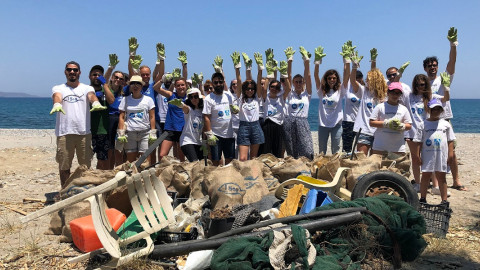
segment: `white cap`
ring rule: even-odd
[[[191,88],[187,90],[187,96],[193,94],[198,93],[201,98],[201,91],[197,88]]]

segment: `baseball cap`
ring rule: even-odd
[[[428,106],[429,108],[433,108],[439,106],[443,108],[443,106],[440,100],[436,98],[433,99],[428,102]]]
[[[143,81],[141,76],[137,75],[133,75],[130,79],[129,83],[128,81],[129,86],[132,82],[138,82],[142,84],[143,87],[146,84]]]
[[[399,90],[403,92],[403,88],[401,83],[399,82],[391,82],[388,87],[388,90]]]

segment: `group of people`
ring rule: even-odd
[[[111,54],[108,69],[96,64],[89,72],[90,86],[79,83],[80,65],[73,61],[67,63],[65,69],[67,83],[53,87],[53,106],[51,114],[56,112],[57,160],[59,165],[62,188],[69,174],[75,151],[79,162],[90,167],[92,152],[96,153],[98,169],[108,170],[127,161],[134,162],[162,133],[164,139],[157,151],[149,157],[150,164],[155,164],[171,151],[180,160],[196,161],[208,157],[214,165],[227,164],[234,158],[244,161],[267,152],[279,157],[290,156],[313,158],[314,153],[308,115],[312,92],[310,65],[311,53],[301,46],[299,50],[304,63],[304,73],[292,76],[293,48],[285,49],[286,61],[275,61],[273,50],[267,49],[264,62],[262,53],[253,54],[258,69],[256,80],[252,78],[252,59],[245,53],[234,52],[231,56],[236,77],[228,85],[223,72],[223,59],[218,55],[214,60],[214,72],[210,79],[203,82],[203,73],[195,74],[188,80],[187,54],[180,50],[178,58],[182,65],[171,73],[165,72],[165,45],[157,43],[157,60],[153,73],[148,66],[142,66],[142,57],[136,54],[138,46],[136,38],[130,38],[129,46],[128,74],[114,69],[119,62],[116,54]],[[457,32],[452,26],[448,33],[450,44],[450,58],[445,72],[438,76],[438,59],[434,57],[425,58],[423,65],[427,75],[419,74],[414,77],[411,88],[400,80],[409,61],[399,68],[393,67],[386,70],[386,79],[376,66],[377,50],[371,49],[371,69],[364,80],[359,68],[362,58],[350,40],[342,46],[343,80],[335,69],[329,69],[320,77],[320,66],[326,54],[320,45],[314,52],[314,76],[316,89],[320,99],[318,111],[319,123],[318,140],[319,152],[327,153],[327,142],[330,137],[332,154],[339,152],[341,140],[344,152],[362,151],[366,154],[406,153],[405,140],[411,152],[415,188],[421,192],[421,197],[424,202],[431,177],[433,182],[432,192],[437,192],[445,202],[448,195],[445,177],[448,162],[452,170],[455,188],[465,190],[458,179],[458,170],[453,144],[455,138],[450,121],[453,116],[449,100],[449,87],[455,71]],[[241,73],[241,56],[246,69],[244,82]],[[353,139],[358,134],[357,149],[352,149]]]

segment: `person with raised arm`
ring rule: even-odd
[[[361,100],[360,106],[355,121],[353,130],[360,133],[358,137],[357,151],[363,151],[367,156],[373,144],[374,140],[375,127],[370,126],[370,117],[372,114],[374,108],[379,104],[385,102],[388,87],[385,78],[380,70],[376,68],[371,69],[367,74],[366,82],[364,86],[356,80],[356,74],[363,56],[359,56],[357,51],[351,50],[352,70],[350,74],[350,81],[353,91],[356,93],[360,92]]]
[[[322,62],[322,58],[327,55],[323,52],[324,48],[320,46],[315,49],[315,62],[314,76],[316,85],[317,93],[320,99],[318,111],[319,115],[319,128],[318,133],[319,153],[327,154],[327,144],[329,136],[331,140],[331,151],[333,155],[340,150],[340,143],[342,131],[342,126],[341,122],[343,118],[343,114],[342,101],[345,95],[350,74],[350,62],[344,57],[343,81],[342,82],[337,71],[333,69],[326,70],[321,80],[319,76],[319,67]]]
[[[312,160],[314,155],[313,144],[310,127],[308,121],[308,114],[312,91],[312,86],[310,70],[310,59],[311,55],[304,47],[300,46],[300,53],[304,61],[304,76],[298,74],[293,77],[294,90],[289,93],[286,104],[287,109],[284,124],[285,143],[287,154],[296,158],[304,156]],[[287,77],[291,77],[291,73],[289,73]]]
[[[260,105],[261,101],[258,95],[259,95],[261,86],[256,84],[255,80],[248,79],[243,83],[240,72],[241,65],[240,60],[240,53],[234,52],[231,56],[234,66],[236,74],[236,79],[239,87],[236,88],[236,95],[239,100],[238,104],[239,110],[239,124],[237,138],[237,144],[239,148],[238,156],[240,161],[245,161],[257,157],[259,146],[265,142],[264,135],[260,125],[259,118]],[[267,62],[267,64],[267,70],[269,67]]]

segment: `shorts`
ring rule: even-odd
[[[156,130],[157,128],[157,138],[161,136],[160,135],[164,132],[164,129],[165,123],[160,122],[160,120],[156,120],[155,125]]]
[[[374,136],[361,133],[360,134],[358,138],[358,144],[362,144],[371,146],[373,145],[374,137]]]
[[[93,155],[92,148],[91,149],[92,142],[92,138],[91,134],[81,135],[71,134],[66,135],[57,137],[57,143],[56,160],[59,164],[59,170],[70,170],[75,153],[77,154],[77,158],[79,165],[86,165],[89,169],[91,166],[91,159]]]
[[[98,160],[107,160],[108,158],[108,152],[110,148],[109,135],[105,134],[100,134],[98,135],[92,135],[92,144],[93,152],[96,153],[96,156]]]
[[[201,149],[201,145],[192,144],[189,144],[181,146],[181,149],[183,153],[187,158],[189,162],[191,162],[204,159],[203,158],[203,152]]]
[[[166,130],[167,135],[165,139],[165,140],[173,142],[179,142],[180,138],[182,132],[180,131],[174,131]]]
[[[237,137],[237,144],[240,145],[248,145],[263,144],[265,141],[264,135],[260,125],[259,121],[252,122],[240,121],[239,126]]]
[[[126,133],[127,137],[127,141],[125,144],[125,152],[137,152],[144,153],[148,148],[148,146],[149,130],[146,130],[142,131],[127,131]]]
[[[214,146],[210,146],[211,155],[213,161],[219,161],[221,158],[223,152],[225,159],[234,159],[235,157],[235,139],[233,138],[225,138],[218,136],[217,135],[218,140],[216,145]]]

